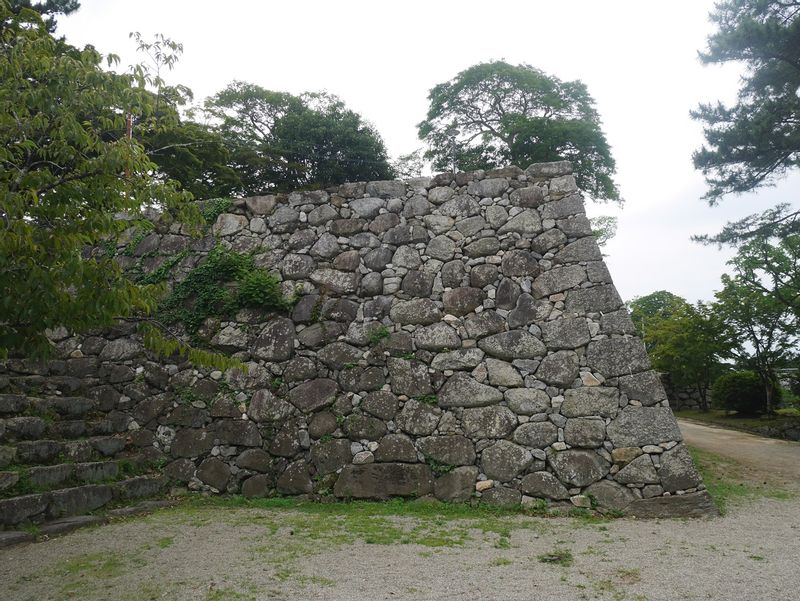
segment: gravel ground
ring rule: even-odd
[[[349,505],[255,508],[191,503],[38,543],[0,550],[0,597],[3,601],[94,600],[152,601],[157,600],[243,601],[313,599],[350,601],[396,599],[400,600],[563,601],[590,599],[617,601],[786,601],[797,598],[800,587],[800,482],[792,475],[796,465],[773,471],[757,452],[742,458],[737,440],[723,440],[692,430],[681,424],[688,439],[704,449],[698,452],[709,488],[728,507],[724,517],[699,520],[642,520],[498,516],[475,510],[455,519],[425,508],[410,517],[378,505]]]
[[[199,507],[163,510],[153,515],[77,532],[44,543],[24,545],[0,551],[1,597],[6,600],[105,599],[139,600],[162,599],[236,601],[271,599],[324,599],[328,600],[419,599],[541,600],[602,599],[622,601],[696,600],[787,601],[800,591],[800,503],[794,498],[782,500],[761,497],[733,507],[726,517],[691,521],[622,519],[600,522],[585,519],[513,517],[467,520],[389,517],[376,518],[377,544],[366,544],[374,531],[352,534],[352,525],[284,509]],[[393,527],[408,530],[416,526],[418,531],[436,534],[428,544],[385,543],[379,531]],[[447,540],[463,540],[460,546],[429,546]],[[548,553],[555,562],[540,561]]]

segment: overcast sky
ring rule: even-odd
[[[701,128],[688,114],[700,102],[734,100],[741,71],[737,65],[703,67],[696,57],[713,28],[707,18],[714,0],[640,0],[414,1],[395,2],[357,1],[153,0],[81,0],[81,10],[59,21],[58,33],[77,46],[90,43],[104,53],[117,53],[125,66],[142,60],[127,34],[139,30],[147,40],[158,32],[184,44],[184,55],[166,81],[190,86],[199,102],[236,78],[290,93],[323,90],[336,94],[377,127],[393,157],[421,147],[415,125],[426,116],[428,90],[473,64],[500,59],[513,63],[528,63],[564,80],[582,79],[595,99],[618,169],[616,180],[626,202],[622,211],[605,205],[587,206],[590,215],[618,214],[619,234],[604,249],[617,287],[625,300],[664,288],[691,301],[712,299],[729,254],[690,242],[691,234],[717,232],[725,222],[796,198],[800,177],[785,179],[775,188],[727,200],[713,209],[701,200],[705,183],[691,165],[691,154],[703,141]]]

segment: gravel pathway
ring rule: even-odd
[[[436,534],[435,540],[463,540],[463,545],[438,547],[416,544],[370,544],[334,517],[321,521],[318,515],[275,509],[201,507],[168,509],[149,516],[78,532],[50,541],[0,550],[0,579],[4,601],[79,599],[248,601],[274,599],[374,600],[383,599],[423,600],[454,599],[520,601],[598,599],[620,601],[732,600],[787,601],[800,590],[800,503],[796,500],[759,499],[733,508],[727,516],[708,520],[616,520],[599,523],[583,519],[518,517],[481,521],[428,519],[381,517],[375,523],[379,538],[381,529],[418,527]],[[550,563],[539,559],[552,554]]]
[[[796,487],[800,485],[800,442],[786,441],[764,437],[740,431],[706,425],[696,422],[679,419],[678,422],[687,444],[731,459],[751,469],[779,480],[783,484]]]

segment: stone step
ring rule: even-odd
[[[167,479],[160,475],[144,475],[117,481],[109,484],[90,484],[0,499],[0,527],[7,530],[26,524],[40,524],[46,521],[59,519],[86,514],[106,506],[112,502],[123,504],[132,500],[155,496],[162,492],[167,484]]]
[[[74,485],[103,482],[115,480],[125,473],[127,465],[131,465],[127,460],[121,461],[112,460],[107,461],[72,463],[65,463],[48,466],[35,466],[14,471],[0,471],[0,496],[8,496],[22,487],[40,492],[70,485]]]
[[[89,461],[96,458],[111,457],[119,453],[125,448],[126,438],[120,435],[90,437],[85,439],[63,441],[50,439],[27,441],[20,441],[13,444],[0,447],[0,469],[12,463],[31,465],[46,465],[61,463],[65,460],[81,462]],[[5,455],[10,455],[10,460],[4,460]]]
[[[145,500],[132,505],[127,505],[109,510],[103,515],[87,515],[66,517],[43,523],[33,532],[18,530],[10,530],[0,531],[0,548],[8,547],[14,545],[31,542],[37,542],[68,533],[80,528],[108,523],[110,519],[128,517],[147,514],[159,509],[175,505],[175,501],[167,500]]]

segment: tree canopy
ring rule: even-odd
[[[5,0],[13,13],[18,15],[24,9],[29,9],[33,10],[41,15],[42,21],[48,32],[53,33],[56,28],[56,15],[67,15],[78,10],[80,6],[80,0],[42,0],[38,1],[26,0]]]
[[[465,171],[490,168],[513,164],[525,167],[531,163],[564,160],[572,161],[577,181],[582,188],[598,200],[620,200],[619,192],[613,180],[615,165],[592,98],[581,81],[562,81],[526,64],[514,66],[502,61],[477,64],[463,71],[451,80],[435,86],[429,93],[430,104],[426,119],[418,125],[419,135],[430,146],[425,156],[431,160],[435,169],[447,170],[452,167]]]
[[[125,136],[126,112],[145,119],[154,113],[154,98],[132,74],[120,75],[103,69],[101,55],[90,46],[83,49],[70,47],[52,36],[38,13],[31,10],[11,11],[5,3],[0,3],[0,231],[0,354],[15,351],[31,354],[48,349],[45,330],[61,326],[74,330],[111,324],[115,318],[152,307],[156,297],[153,288],[136,286],[122,274],[116,262],[99,252],[87,257],[85,250],[115,236],[125,224],[114,217],[122,211],[134,218],[146,207],[156,204],[164,210],[190,218],[185,196],[170,182],[154,180],[150,175],[155,168],[140,145]]]
[[[236,81],[207,100],[205,106],[207,113],[218,122],[218,130],[231,154],[231,167],[237,171],[241,180],[241,193],[251,194],[305,187],[323,187],[348,181],[386,179],[393,176],[384,143],[376,130],[335,96],[323,93],[307,93],[300,96],[268,90],[254,84]]]
[[[800,2],[789,0],[725,0],[717,3],[711,18],[718,28],[708,41],[708,48],[699,55],[704,63],[743,62],[746,68],[736,102],[731,107],[720,103],[700,105],[691,115],[703,124],[707,143],[693,154],[694,165],[703,172],[709,187],[705,196],[712,205],[729,193],[740,193],[771,183],[800,164],[800,54]]]

